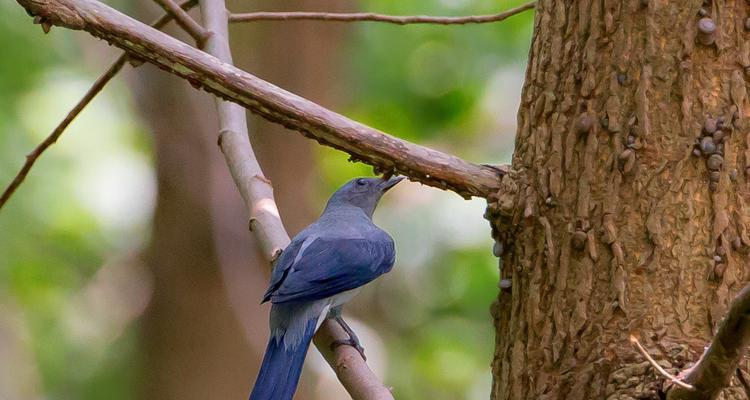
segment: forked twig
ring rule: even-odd
[[[155,2],[161,6],[165,11],[172,14],[177,24],[191,36],[195,40],[199,47],[202,47],[209,34],[208,31],[199,24],[179,5],[172,0],[155,0]]]
[[[496,169],[471,163],[453,155],[420,145],[392,136],[327,109],[316,103],[282,89],[157,30],[152,29],[96,0],[16,0],[33,16],[41,16],[56,26],[85,30],[95,36],[104,39],[138,57],[190,82],[193,86],[201,88],[222,98],[233,102],[266,119],[296,131],[323,144],[348,153],[352,161],[359,161],[372,165],[378,173],[397,173],[407,177],[411,180],[439,188],[453,191],[466,198],[474,196],[485,198],[498,191],[502,174]]]
[[[86,93],[60,123],[56,127],[45,140],[40,143],[33,151],[26,156],[26,161],[9,185],[5,189],[0,197],[0,211],[17,189],[23,182],[31,169],[37,160],[51,145],[55,143],[73,121],[83,110],[101,91],[107,84],[122,68],[128,60],[128,54],[123,52],[110,66],[94,83]],[[172,20],[173,16],[169,13],[162,16],[154,22],[151,26],[157,29],[161,28]],[[179,6],[181,10],[186,10],[196,6],[196,0],[188,0]]]
[[[666,378],[677,385],[689,390],[693,390],[693,387],[671,374],[665,370],[652,358],[634,335],[630,335],[630,340],[639,351],[649,362],[654,368],[654,369]]]

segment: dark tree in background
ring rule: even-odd
[[[151,245],[146,257],[155,278],[153,299],[144,318],[142,331],[144,384],[143,399],[174,399],[245,398],[248,393],[265,349],[267,309],[254,306],[265,289],[267,262],[257,253],[244,224],[236,222],[247,218],[245,209],[218,150],[215,137],[216,123],[211,96],[196,91],[188,84],[150,66],[145,66],[135,72],[136,96],[140,110],[154,135],[158,193]],[[242,25],[233,30],[235,63],[294,91],[323,103],[331,102],[336,68],[336,49],[343,26],[294,24],[282,30],[264,24],[252,30]],[[313,143],[265,121],[256,120],[251,129],[253,144],[267,175],[275,183],[276,195],[286,227],[295,233],[315,217],[309,199],[315,178]],[[287,6],[302,7],[336,7],[330,2],[315,0]],[[279,8],[270,2],[258,2],[254,7]],[[154,6],[147,4],[151,15],[144,19],[152,19],[157,13]],[[304,395],[304,382],[298,398]]]

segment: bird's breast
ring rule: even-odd
[[[328,315],[328,312],[332,309],[346,303],[354,297],[360,290],[360,288],[354,288],[356,289],[349,290],[330,297],[326,301],[325,305],[323,307],[322,311],[319,315],[317,325],[315,329],[317,330]]]
[[[330,297],[329,300],[330,307],[333,308],[344,304],[351,300],[359,292],[361,288],[355,288],[335,295]]]

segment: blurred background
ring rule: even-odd
[[[247,216],[216,144],[217,128],[212,97],[147,65],[134,70],[128,66],[39,161],[27,179],[0,214],[0,400],[67,399],[245,399],[254,380],[267,339],[267,305],[258,306],[270,272],[247,229]],[[531,11],[502,22],[475,26],[398,26],[370,23],[262,22],[231,27],[235,64],[267,80],[385,132],[481,163],[509,163],[518,105],[532,28]],[[395,237],[398,256],[393,271],[369,286],[344,310],[368,351],[369,364],[400,399],[487,399],[494,339],[489,307],[497,293],[497,265],[481,200],[466,201],[453,194],[412,183],[403,183],[386,196],[374,219]],[[55,28],[46,36],[14,1],[0,2],[0,186],[5,187],[23,163],[25,155],[52,130],[118,52],[86,34]],[[351,177],[372,174],[369,166],[349,163],[346,156],[255,118],[251,120],[252,141],[266,174],[272,179],[285,225],[293,235],[317,216],[330,193]],[[416,2],[393,0],[258,0],[229,2],[232,11],[285,10],[368,11],[393,14],[469,15],[500,12],[523,2],[507,0],[427,0]],[[312,349],[296,399],[348,399],[325,362]],[[146,22],[161,14],[148,0],[110,2],[113,6]],[[171,25],[167,32],[186,38]]]

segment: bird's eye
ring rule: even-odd
[[[360,178],[356,180],[356,183],[361,186],[365,185],[366,183],[366,181],[362,178]]]

